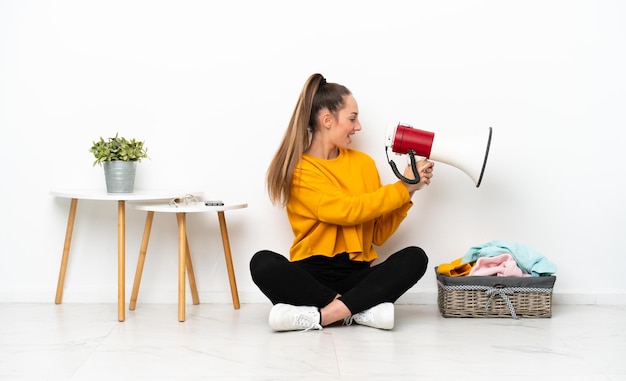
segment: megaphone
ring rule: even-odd
[[[386,130],[385,142],[387,159],[395,175],[400,179],[408,183],[417,184],[420,180],[416,164],[415,155],[432,160],[445,163],[460,169],[468,175],[478,188],[481,183],[486,165],[492,137],[492,130],[490,126],[485,140],[485,135],[451,136],[442,135],[414,128],[409,125],[400,123],[395,127],[391,127]],[[394,162],[390,160],[387,151],[390,147],[396,154],[406,154],[410,156],[411,165],[415,179],[408,179],[399,172]]]

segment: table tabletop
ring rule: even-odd
[[[187,205],[173,205],[166,203],[144,203],[136,204],[135,208],[139,210],[147,211],[171,213],[187,213],[210,212],[212,211],[217,212],[236,209],[247,208],[248,204],[246,203],[235,203],[225,202],[224,205],[205,205],[203,201],[191,203]]]
[[[61,189],[57,190],[51,190],[50,194],[57,197],[83,199],[87,200],[134,201],[151,201],[162,200],[185,196],[185,195],[190,194],[195,196],[199,196],[203,194],[203,192],[192,192],[176,190],[139,190],[129,193],[108,193],[103,189]]]

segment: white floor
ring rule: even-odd
[[[626,380],[626,306],[590,306],[554,305],[552,319],[488,319],[444,318],[439,315],[436,305],[396,305],[396,327],[390,332],[356,325],[331,327],[320,331],[274,333],[266,325],[270,304],[243,304],[240,310],[234,310],[230,304],[187,305],[187,321],[177,322],[177,304],[138,304],[136,311],[128,311],[126,322],[118,322],[116,304],[11,304],[0,304],[0,380],[203,380],[207,379],[230,380],[488,380]]]

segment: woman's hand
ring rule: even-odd
[[[433,176],[433,172],[434,162],[424,159],[416,162],[416,166],[420,177],[420,181],[416,184],[412,184],[404,183],[411,196],[412,196],[415,191],[421,189],[425,185],[430,184],[430,181]],[[403,174],[406,178],[411,179],[415,178],[411,165],[407,164]]]

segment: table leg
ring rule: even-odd
[[[136,306],[137,299],[144,265],[150,236],[151,228],[154,216],[154,211],[148,211],[146,215],[146,219],[142,241],[140,249],[138,261],[129,306],[129,310],[134,310]]]
[[[122,323],[125,319],[125,200],[119,200],[118,203],[118,320]]]
[[[186,235],[185,239],[186,245],[186,267],[189,280],[189,283],[192,296],[193,304],[198,306],[199,302],[199,299],[192,262],[189,246],[188,238]]]
[[[218,211],[218,216],[220,227],[221,236],[224,249],[225,258],[229,279],[234,308],[239,310],[240,305],[234,270],[231,251],[230,246],[224,212],[222,211]]]
[[[58,281],[56,294],[55,301],[56,304],[61,304],[64,285],[64,281],[66,273],[72,236],[75,218],[77,207],[77,203],[78,199],[72,198],[71,200],[65,238],[63,251],[61,264]]]
[[[178,222],[179,240],[178,280],[178,318],[181,323],[185,320],[185,273],[187,248],[186,231],[186,213],[176,213]]]

